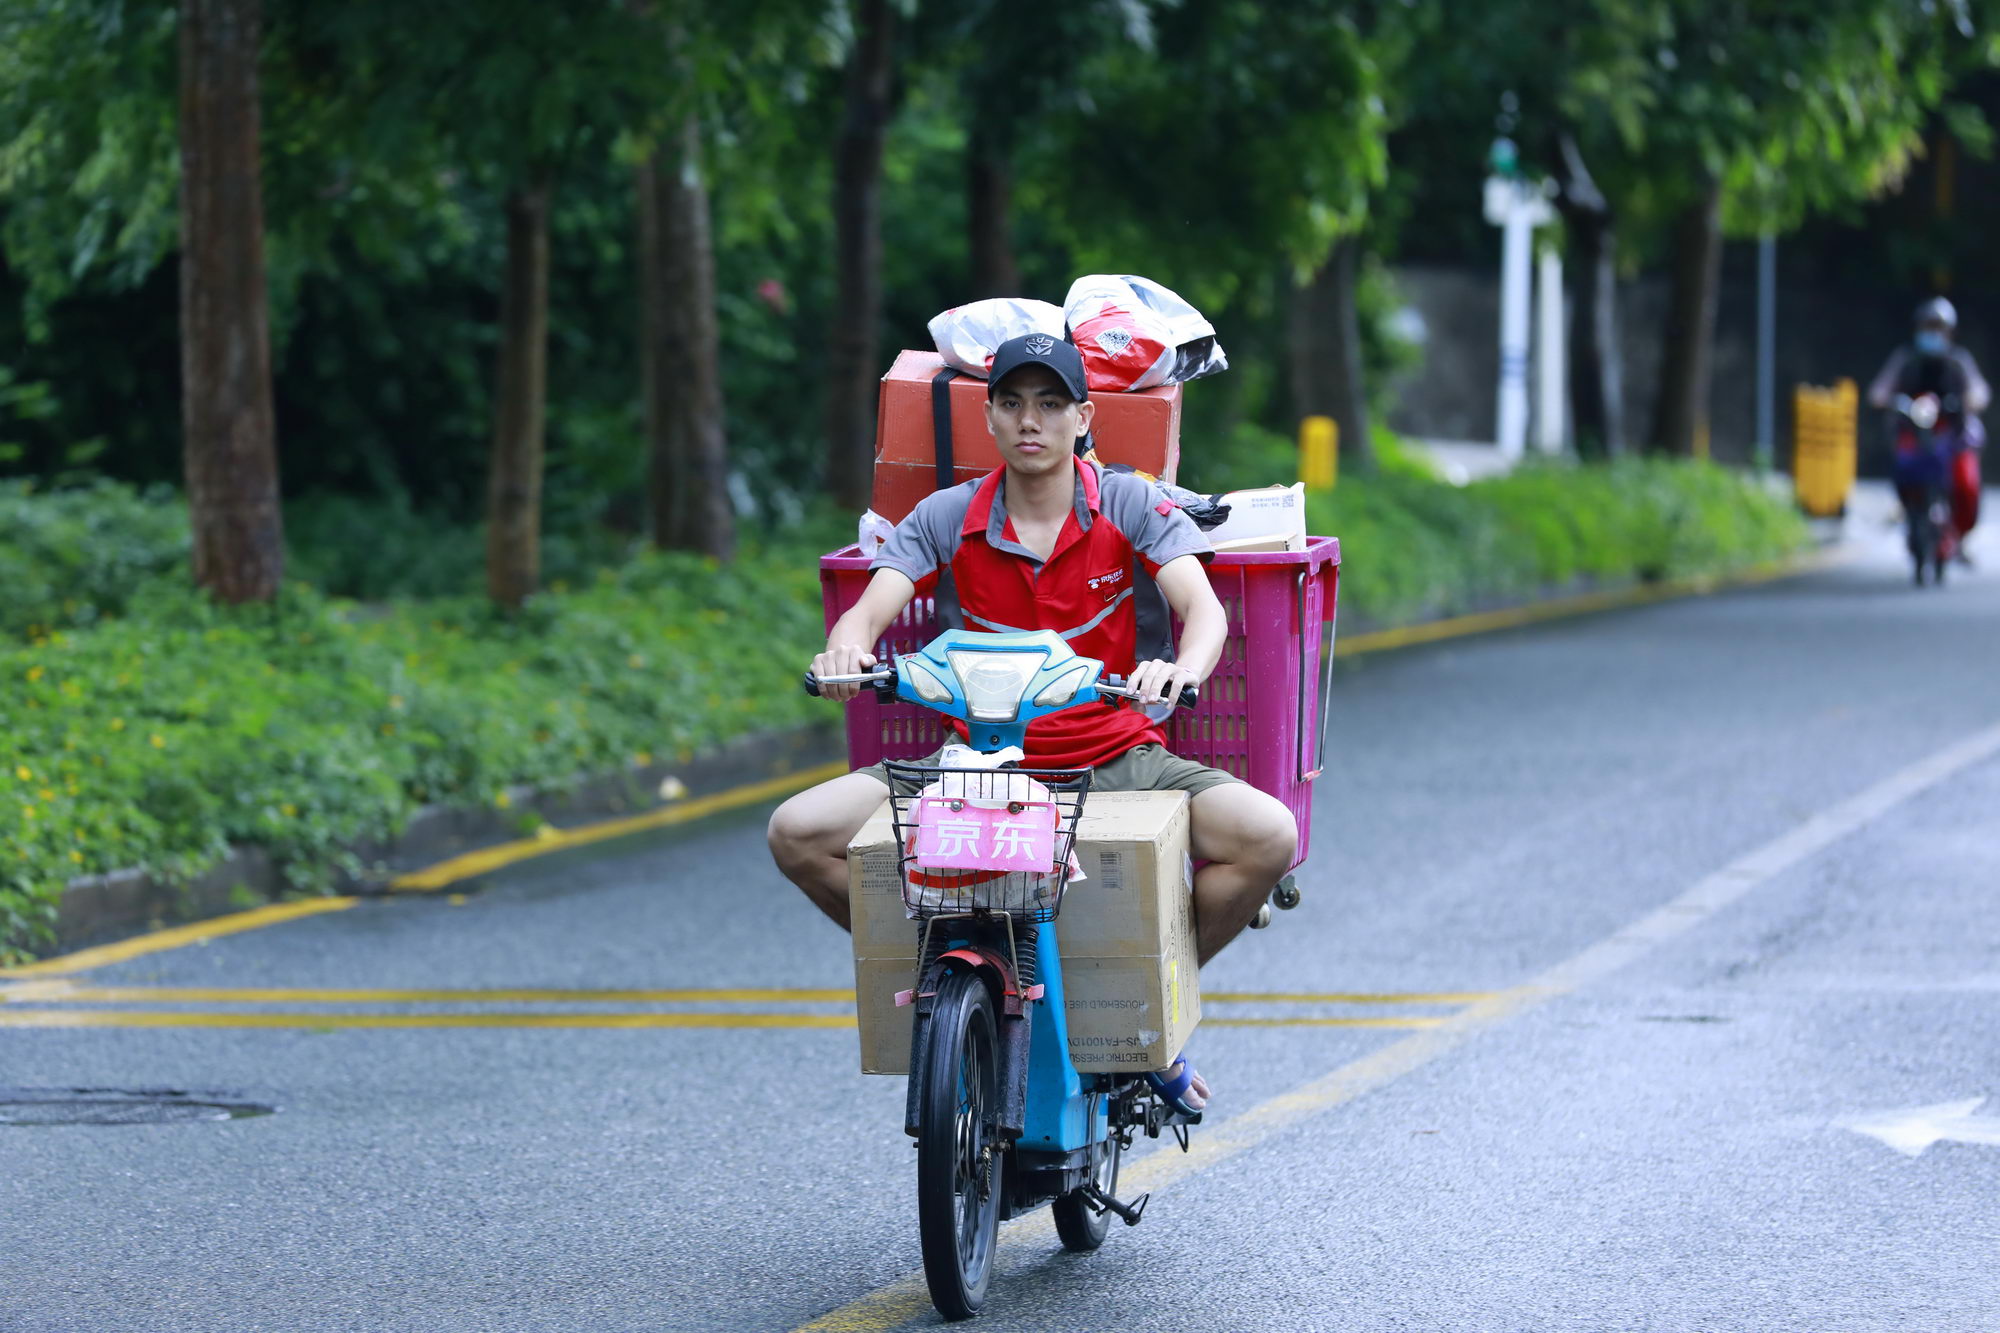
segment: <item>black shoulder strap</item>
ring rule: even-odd
[[[931,394],[936,474],[936,489],[943,490],[954,484],[954,467],[949,382],[960,373],[946,365],[934,375],[931,382]]]

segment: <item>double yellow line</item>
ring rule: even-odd
[[[216,1028],[569,1028],[846,1029],[855,1026],[852,990],[796,988],[631,989],[343,989],[96,986],[53,977],[0,987],[0,1027],[193,1027]],[[1220,992],[1205,997],[1209,1004],[1321,1009],[1332,1006],[1464,1006],[1487,997],[1478,992],[1325,993]],[[1218,1016],[1206,1020],[1213,1026],[1267,1027],[1425,1028],[1439,1024],[1443,1017],[1429,1014],[1339,1015],[1294,1012],[1276,1015]],[[708,1005],[693,1012],[590,1008],[550,1011],[488,1008],[497,1005]],[[407,1006],[445,1004],[453,1008],[373,1012],[329,1011],[323,1006]],[[715,1007],[772,1004],[795,1006],[779,1011]],[[156,1006],[231,1005],[220,1012]],[[97,1005],[144,1005],[148,1008],[88,1008]],[[232,1006],[305,1006],[288,1010]]]

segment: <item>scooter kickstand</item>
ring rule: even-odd
[[[1141,1220],[1143,1213],[1150,1198],[1150,1193],[1141,1194],[1130,1204],[1123,1203],[1103,1193],[1095,1184],[1087,1183],[1081,1188],[1085,1199],[1101,1211],[1108,1210],[1119,1216],[1128,1227],[1137,1226]]]

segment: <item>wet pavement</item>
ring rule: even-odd
[[[1203,976],[1213,1001],[1193,1051],[1220,1098],[1191,1158],[1136,1167],[1161,1183],[1144,1222],[1088,1257],[1060,1254],[1036,1218],[1011,1227],[982,1327],[997,1329],[1990,1329],[2000,1326],[2000,1149],[1978,1127],[2000,1117],[2000,758],[1978,758],[1926,783],[1915,767],[2000,721],[2000,544],[1979,543],[1985,569],[1936,592],[1910,589],[1892,531],[1871,521],[1854,562],[1754,589],[1357,659],[1337,671],[1335,726],[1302,908],[1232,946]],[[470,894],[380,901],[8,989],[0,999],[0,1089],[166,1089],[278,1107],[258,1118],[0,1128],[0,1330],[541,1330],[883,1328],[936,1323],[914,1290],[914,1155],[899,1130],[903,1081],[857,1075],[846,945],[769,867],[755,809],[671,832],[522,864]],[[1926,1126],[1921,1109],[1984,1099],[1915,1156],[1850,1123]],[[1855,813],[1871,790],[1897,799]]]

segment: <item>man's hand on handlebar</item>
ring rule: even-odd
[[[813,660],[811,671],[814,677],[853,675],[869,672],[875,668],[878,660],[873,653],[857,645],[840,645],[817,655]],[[865,686],[858,684],[829,683],[821,687],[821,696],[839,703],[845,703],[857,697]]]
[[[1148,703],[1176,702],[1183,690],[1200,685],[1200,679],[1194,672],[1174,662],[1157,659],[1138,664],[1125,684]]]

